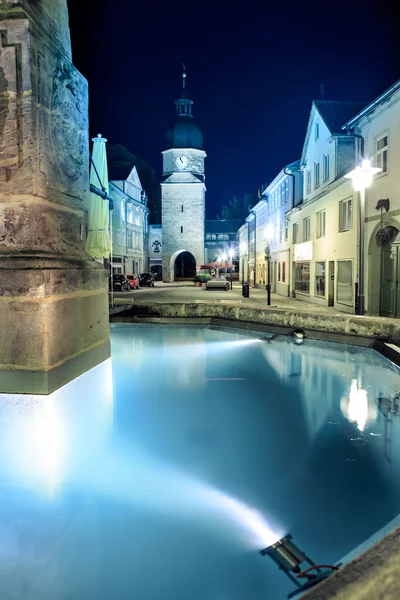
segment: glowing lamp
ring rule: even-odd
[[[290,534],[260,551],[261,556],[269,556],[289,578],[292,582],[296,584],[297,588],[287,596],[290,598],[297,594],[305,591],[330,575],[333,571],[338,569],[338,566],[324,565],[317,565],[302,551],[292,542],[292,537]],[[307,562],[310,566],[306,568],[299,566]],[[300,578],[306,578],[305,584],[300,582]]]
[[[232,248],[230,248],[228,252],[230,259],[232,259],[235,253],[235,250]]]
[[[358,166],[352,171],[345,176],[345,178],[352,179],[354,191],[361,191],[371,187],[374,175],[380,172],[383,169],[376,167],[372,167],[370,159],[363,159],[361,166]]]

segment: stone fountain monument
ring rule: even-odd
[[[89,182],[88,83],[72,64],[71,47],[66,0],[0,0],[0,392],[48,394],[110,356],[108,314],[107,273],[103,267],[88,257],[84,251],[85,225],[87,218]]]

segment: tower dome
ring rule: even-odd
[[[198,126],[191,120],[178,115],[178,117],[173,122],[167,130],[165,134],[165,149],[174,148],[186,148],[203,149],[203,136]]]
[[[165,134],[165,144],[164,149],[177,148],[186,148],[203,149],[203,136],[198,126],[194,123],[192,113],[192,107],[193,101],[185,86],[186,74],[184,70],[182,89],[179,97],[175,102],[177,112],[177,116],[168,128]]]

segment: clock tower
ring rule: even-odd
[[[184,70],[182,89],[180,96],[175,102],[177,113],[176,118],[166,132],[163,154],[163,177],[161,185],[162,220],[162,234],[163,238],[162,257],[163,282],[173,282],[175,277],[175,262],[177,258],[179,266],[182,253],[188,252],[192,255],[197,267],[204,264],[205,185],[204,162],[206,154],[203,148],[203,137],[200,130],[193,120],[192,111],[193,102],[185,87],[186,75]]]

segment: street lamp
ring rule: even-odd
[[[242,287],[244,284],[244,255],[246,251],[247,247],[247,245],[245,242],[241,242],[240,245],[240,251],[242,259]]]
[[[266,242],[265,253],[265,259],[267,263],[267,284],[266,288],[267,292],[267,305],[270,306],[271,304],[271,271],[270,273],[271,259],[270,240],[272,233],[272,227],[269,223],[266,228],[265,233]]]
[[[230,259],[230,263],[231,281],[231,290],[233,289],[232,272],[232,260],[235,253],[235,250],[232,248],[231,247],[228,251],[228,252]]]
[[[359,191],[359,267],[357,309],[357,315],[364,315],[365,310],[364,295],[364,232],[365,210],[365,190],[371,186],[374,176],[383,169],[376,167],[371,167],[371,161],[368,159],[363,159],[362,164],[346,175],[345,178],[352,179],[354,191]]]

